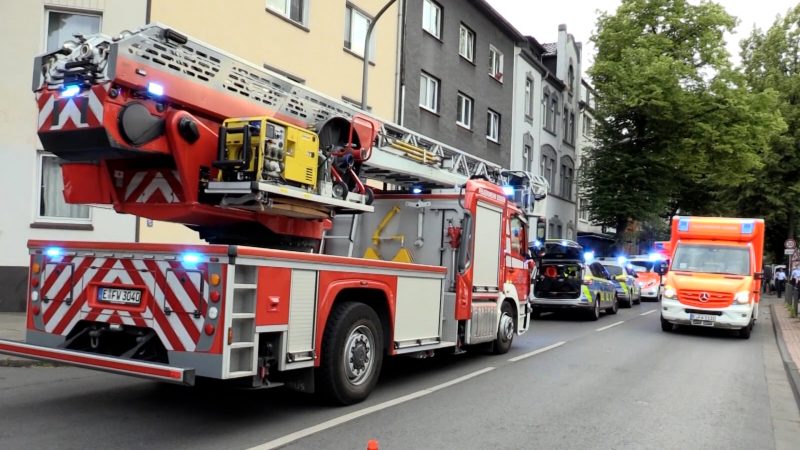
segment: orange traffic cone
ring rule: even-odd
[[[379,441],[374,439],[370,439],[372,440],[369,440],[367,446],[367,450],[379,450]]]

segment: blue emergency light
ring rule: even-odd
[[[68,85],[63,88],[61,95],[63,97],[72,97],[80,93],[81,89],[79,85]]]
[[[164,92],[164,87],[160,84],[153,82],[149,82],[147,88],[148,93],[154,96],[158,97],[163,96]]]

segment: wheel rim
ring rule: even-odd
[[[502,337],[506,340],[510,340],[513,338],[514,330],[514,323],[512,318],[508,314],[504,312],[501,318],[500,324],[500,328]]]
[[[372,371],[374,363],[374,343],[375,339],[372,330],[364,325],[355,328],[348,337],[344,349],[344,365],[345,373],[349,383],[353,385],[359,385],[365,382],[368,378]]]

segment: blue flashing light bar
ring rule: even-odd
[[[618,256],[617,259],[618,263],[623,265],[625,264],[627,260],[625,256]]]
[[[164,92],[164,87],[160,84],[153,82],[149,82],[147,88],[148,93],[154,96],[158,97],[163,96]]]
[[[504,194],[506,197],[510,197],[514,195],[514,187],[509,185],[504,185],[502,187]]]
[[[192,252],[188,252],[182,254],[180,258],[182,263],[186,267],[193,267],[200,263],[202,259],[202,255],[198,253]]]
[[[415,194],[421,194],[422,192],[422,188],[418,187],[413,187],[412,189],[412,193]]]
[[[61,93],[62,98],[63,97],[72,97],[76,95],[81,92],[81,87],[78,85],[65,85]]]
[[[662,259],[662,255],[658,253],[651,253],[648,255],[648,259],[651,261],[658,261]]]
[[[46,249],[45,250],[45,255],[52,258],[59,257],[63,255],[63,249],[59,247],[50,247]]]
[[[683,232],[689,231],[689,219],[679,219],[678,227],[678,231],[685,231]]]
[[[588,263],[592,261],[593,260],[595,255],[593,251],[588,251],[584,253],[584,261]]]

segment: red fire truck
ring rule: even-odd
[[[112,39],[103,35],[81,36],[58,51],[36,57],[33,87],[39,107],[39,136],[45,149],[64,159],[65,198],[72,203],[112,205],[116,212],[185,224],[210,243],[206,246],[134,243],[29,241],[30,257],[26,343],[0,341],[0,352],[140,377],[190,385],[199,377],[230,380],[252,387],[286,386],[306,392],[318,391],[342,405],[365,399],[374,387],[385,355],[431,356],[435,350],[457,351],[479,345],[504,354],[529,324],[528,296],[530,279],[529,226],[534,204],[547,190],[535,177],[516,173],[364,113],[157,23]],[[383,184],[377,192],[364,183],[366,178]]]

